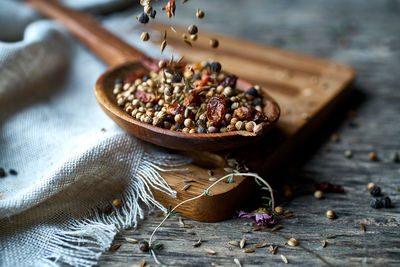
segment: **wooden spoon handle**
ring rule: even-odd
[[[68,8],[52,0],[24,0],[37,9],[41,13],[44,15],[59,21],[72,33],[86,45],[91,50],[96,54],[107,64],[111,67],[129,61],[137,61],[145,55],[131,46],[104,28],[102,26],[96,19],[86,13]]]

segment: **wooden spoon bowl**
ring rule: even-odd
[[[115,95],[112,93],[116,79],[123,79],[136,70],[141,69],[145,70],[142,64],[138,62],[128,62],[110,69],[100,76],[95,85],[95,94],[98,102],[106,114],[119,125],[137,137],[148,142],[161,146],[174,149],[190,151],[212,151],[236,147],[257,141],[277,122],[280,114],[280,110],[278,105],[270,96],[265,93],[263,94],[264,108],[263,114],[267,116],[268,121],[262,123],[263,129],[262,134],[256,134],[246,131],[235,131],[222,133],[192,134],[174,131],[169,130],[148,124],[135,119],[118,106]],[[236,85],[238,89],[244,91],[251,87],[251,84],[243,80],[239,79]]]

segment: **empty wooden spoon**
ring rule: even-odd
[[[144,140],[160,146],[181,150],[207,151],[227,149],[247,144],[258,140],[276,124],[280,114],[280,109],[277,103],[267,93],[263,93],[264,108],[263,112],[269,120],[262,123],[263,129],[263,133],[258,135],[245,131],[235,131],[222,133],[204,134],[194,134],[172,131],[141,122],[135,119],[122,110],[117,104],[116,99],[112,92],[116,78],[124,78],[134,71],[141,69],[148,70],[143,62],[151,60],[145,55],[114,35],[101,26],[101,24],[89,15],[83,12],[70,9],[59,4],[55,1],[39,0],[24,0],[43,14],[59,21],[91,50],[95,53],[106,63],[110,66],[110,69],[100,76],[96,82],[95,87],[95,94],[98,102],[107,115],[119,125],[137,137]],[[239,79],[237,83],[237,89],[244,91],[251,87],[251,83],[243,80]]]

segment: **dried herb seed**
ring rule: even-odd
[[[217,48],[219,45],[219,43],[217,39],[210,39],[209,43],[210,47],[215,48]]]
[[[140,264],[139,266],[141,267],[145,267],[146,265],[147,264],[145,259],[143,259]]]
[[[149,32],[143,32],[140,37],[142,41],[146,42],[147,41],[148,41],[150,37],[148,33]]]
[[[240,243],[236,241],[229,241],[228,244],[233,246],[240,247]]]
[[[242,267],[241,263],[240,262],[237,258],[234,258],[234,262],[238,267]]]
[[[183,221],[182,217],[179,217],[179,224],[181,227],[185,227],[185,223]]]
[[[326,213],[326,217],[330,219],[335,219],[337,217],[336,213],[332,210],[328,210]]]
[[[281,258],[284,263],[287,264],[289,263],[287,258],[283,255],[280,255]]]
[[[164,40],[161,45],[161,50],[160,50],[161,52],[162,54],[167,44],[166,40]]]
[[[325,248],[327,244],[326,240],[323,240],[322,243],[322,247]]]
[[[204,251],[209,254],[211,255],[215,255],[218,253],[216,251],[206,248],[204,248]]]
[[[255,252],[255,250],[251,248],[247,248],[249,249],[245,249],[244,252],[247,253],[251,253]]]
[[[272,254],[275,254],[277,250],[277,248],[279,247],[270,245],[269,249]]]
[[[292,247],[300,245],[299,244],[299,242],[294,238],[290,238],[287,242],[289,246],[293,246]]]
[[[186,40],[184,40],[185,43],[191,47],[192,47],[192,43],[190,41]]]
[[[113,199],[112,205],[116,208],[120,208],[122,205],[122,201],[119,199],[115,199],[114,201]]]
[[[262,248],[267,246],[267,243],[261,243],[263,244],[257,244],[253,246],[256,248]]]
[[[121,246],[121,244],[116,244],[111,247],[112,250],[116,250],[120,248]]]
[[[201,244],[201,239],[200,239],[191,246],[195,247],[199,247]]]
[[[138,240],[132,238],[126,237],[125,236],[125,240],[130,243],[134,243],[132,244],[138,243]]]
[[[244,248],[246,244],[246,240],[244,237],[240,242],[240,248]]]
[[[366,232],[366,228],[364,224],[361,223],[361,228],[363,232]]]
[[[190,184],[186,184],[184,187],[183,186],[181,190],[184,191],[188,190],[191,186]]]

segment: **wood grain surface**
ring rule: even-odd
[[[285,266],[279,255],[286,255],[290,265],[301,266],[327,266],[326,262],[334,266],[400,266],[399,210],[400,205],[399,186],[400,164],[391,162],[394,152],[400,152],[400,93],[398,86],[400,63],[400,40],[398,36],[400,25],[400,5],[398,1],[364,1],[360,0],[342,1],[268,1],[258,0],[242,2],[237,0],[225,1],[198,1],[190,1],[178,9],[177,24],[186,26],[193,22],[195,8],[199,7],[206,11],[206,19],[197,23],[201,30],[215,31],[265,44],[271,44],[282,48],[332,59],[350,64],[355,67],[358,76],[352,101],[326,123],[308,143],[306,148],[293,153],[293,161],[286,161],[286,171],[269,177],[276,181],[274,187],[279,191],[282,184],[290,184],[295,194],[292,200],[281,198],[280,205],[294,212],[294,218],[281,220],[283,228],[278,232],[281,236],[265,232],[242,233],[238,229],[251,227],[243,225],[247,220],[235,219],[211,224],[185,220],[197,234],[191,235],[173,218],[168,220],[156,237],[165,247],[159,254],[160,261],[172,266],[211,266],[212,261],[220,266],[234,266],[233,258],[238,258],[243,266]],[[123,240],[127,236],[139,239],[148,239],[155,226],[162,220],[162,214],[156,213],[147,217],[136,230],[127,230],[118,235],[114,243],[123,244],[118,250],[105,253],[100,259],[99,266],[131,266],[145,259],[152,266],[157,266],[149,255],[141,252],[136,244],[130,244]],[[395,208],[376,210],[369,207],[370,196],[365,187],[370,180],[381,186],[384,193],[392,198]],[[245,254],[241,249],[225,244],[231,240],[239,241],[243,236],[252,244],[264,242],[280,246],[276,255],[271,255],[267,248],[257,249],[255,253]],[[328,181],[340,184],[345,187],[346,194],[327,194],[323,200],[315,200],[312,195],[315,182]],[[120,30],[116,25],[128,20],[130,24],[135,12],[129,11],[104,20],[112,28]],[[284,246],[285,237],[296,237],[304,248]],[[324,215],[327,209],[334,209],[339,217],[335,220],[328,220]],[[370,161],[367,154],[373,150],[377,153],[379,161]],[[214,256],[206,254],[202,248],[211,248],[219,252]],[[200,237],[204,240],[202,245],[196,249],[191,245]],[[329,141],[332,133],[340,134],[340,142]],[[356,116],[352,118],[345,116],[348,109],[356,110]],[[344,157],[344,150],[352,150],[354,156],[350,159]],[[360,223],[366,224],[366,233],[362,232]],[[322,249],[321,240],[327,240],[327,246]],[[336,236],[328,240],[323,234]]]

